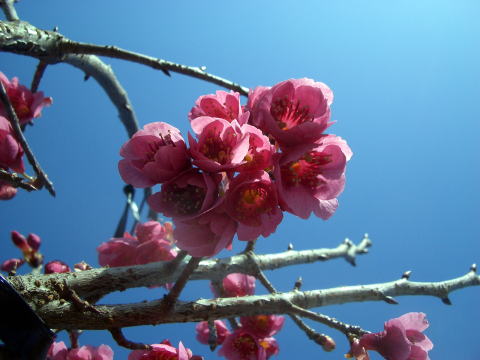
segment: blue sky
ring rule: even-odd
[[[248,86],[271,85],[289,78],[307,77],[327,83],[335,93],[331,117],[338,122],[328,130],[346,139],[355,153],[347,169],[347,184],[337,212],[329,221],[313,218],[305,221],[288,215],[272,237],[259,240],[259,252],[284,251],[290,241],[299,249],[336,246],[346,237],[358,242],[367,231],[375,244],[368,255],[360,257],[356,269],[340,260],[267,273],[279,290],[289,290],[298,276],[303,276],[305,289],[388,281],[398,278],[405,270],[413,270],[412,281],[436,281],[463,275],[472,263],[480,263],[479,226],[479,143],[480,50],[478,13],[480,5],[474,1],[373,1],[233,2],[224,1],[167,3],[152,1],[76,2],[22,0],[16,5],[21,18],[45,30],[58,26],[61,33],[73,40],[114,45],[188,65],[206,65],[208,71]],[[123,207],[122,183],[117,171],[118,150],[127,138],[114,109],[98,85],[92,79],[84,82],[82,73],[65,64],[48,67],[40,88],[55,101],[25,134],[56,187],[58,197],[52,198],[45,192],[20,194],[12,201],[0,203],[0,260],[17,255],[9,241],[10,230],[40,234],[47,260],[61,259],[72,265],[81,260],[97,265],[95,247],[111,237]],[[432,326],[426,332],[434,343],[431,359],[478,359],[479,288],[470,288],[451,294],[452,306],[445,306],[439,299],[424,297],[401,297],[397,306],[374,302],[327,307],[319,311],[373,331],[382,330],[384,321],[410,311],[426,312]],[[141,124],[163,120],[181,129],[186,138],[188,127],[187,114],[198,96],[216,91],[216,86],[175,74],[170,78],[146,67],[106,58],[129,94]],[[278,359],[288,359],[300,353],[326,359],[342,358],[347,349],[343,335],[315,324],[315,328],[336,338],[339,350],[327,355],[288,321],[278,337],[281,349]],[[167,337],[175,343],[181,340],[195,352],[213,360],[217,356],[195,341],[193,323],[126,330],[133,341],[158,342]],[[22,82],[29,85],[37,61],[0,52],[0,70],[9,77],[18,76]],[[105,302],[135,301],[158,296],[158,290],[136,290],[105,298]],[[210,297],[206,282],[197,282],[188,288],[183,298]],[[82,344],[113,343],[105,332],[90,332],[81,336]],[[126,358],[127,351],[114,346],[118,359]]]

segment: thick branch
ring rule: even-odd
[[[403,279],[385,283],[339,287],[325,290],[301,291],[234,298],[219,298],[210,300],[202,299],[193,302],[183,303],[177,303],[172,312],[168,314],[158,312],[162,305],[161,300],[122,305],[113,305],[95,306],[99,313],[89,313],[88,317],[71,304],[57,300],[51,301],[37,310],[38,315],[52,328],[63,329],[99,329],[134,326],[149,324],[188,322],[195,322],[212,319],[262,314],[282,314],[292,312],[291,304],[304,308],[309,308],[353,302],[385,300],[379,294],[380,292],[388,296],[423,295],[446,298],[450,292],[467,287],[480,285],[480,278],[473,270],[465,275],[454,279],[438,282],[413,282]],[[20,291],[29,302],[34,302],[28,292]]]
[[[243,95],[248,95],[249,89],[231,81],[212,74],[207,73],[202,67],[188,66],[132,52],[111,46],[101,46],[90,44],[71,41],[57,32],[41,30],[25,22],[0,22],[0,50],[38,58],[46,62],[55,63],[64,60],[65,56],[71,54],[84,54],[104,56],[121,59],[145,65],[166,72],[170,71],[179,73],[213,83],[238,92]]]
[[[18,276],[12,279],[12,283],[17,289],[24,288],[35,288],[37,292],[48,292],[51,287],[51,281],[63,282],[63,280],[67,280],[69,286],[83,298],[100,298],[112,292],[132,288],[166,284],[175,282],[186,266],[186,262],[183,262],[172,271],[172,266],[167,261],[128,267],[104,268],[95,269],[74,273],[43,275],[32,275]],[[365,237],[358,245],[343,243],[332,249],[323,248],[298,251],[289,250],[281,253],[261,255],[256,255],[256,262],[261,270],[271,270],[288,266],[310,263],[344,257],[351,257],[351,250],[354,245],[357,254],[364,254],[371,241]],[[198,267],[192,275],[189,280],[203,280],[220,281],[227,275],[231,273],[242,273],[256,275],[256,269],[246,254],[240,254],[229,258],[219,259],[212,259],[201,261]]]

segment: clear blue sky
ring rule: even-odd
[[[275,234],[258,242],[261,252],[283,251],[291,241],[297,249],[337,246],[346,236],[357,242],[368,231],[374,244],[369,255],[360,257],[356,269],[340,260],[267,273],[280,290],[289,290],[298,276],[303,276],[305,289],[388,281],[398,278],[405,270],[413,270],[412,280],[429,281],[456,277],[466,273],[473,262],[480,263],[479,226],[479,150],[480,42],[479,3],[475,1],[377,1],[247,1],[174,2],[91,1],[73,2],[23,0],[16,5],[20,16],[45,30],[58,26],[61,33],[75,40],[117,46],[185,64],[207,66],[208,71],[248,86],[271,85],[288,78],[309,77],[329,84],[335,95],[331,118],[338,121],[329,131],[346,138],[355,153],[347,169],[347,184],[337,212],[329,222],[314,218],[306,221],[287,216]],[[9,241],[10,230],[41,235],[47,260],[61,259],[72,265],[82,259],[97,266],[95,246],[111,237],[123,207],[122,183],[117,171],[118,150],[127,138],[114,109],[98,85],[92,80],[84,82],[82,73],[65,64],[48,67],[40,88],[55,102],[26,134],[59,193],[54,200],[45,192],[20,194],[12,201],[0,203],[0,260],[17,255]],[[374,302],[327,307],[319,311],[373,331],[382,330],[384,321],[410,311],[426,312],[432,326],[426,332],[435,345],[430,357],[435,360],[452,359],[479,360],[478,335],[480,287],[455,292],[450,296],[454,306],[446,306],[434,297],[401,297],[397,306]],[[218,87],[176,74],[168,78],[158,71],[120,61],[107,59],[130,95],[141,125],[155,121],[166,121],[180,128],[186,137],[188,129],[187,113],[198,96],[214,92]],[[324,359],[341,359],[348,348],[342,335],[316,324],[316,329],[328,333],[336,339],[339,350],[326,355],[289,321],[278,337],[281,349],[278,359],[291,359],[299,354]],[[194,324],[127,329],[132,341],[158,342],[168,337],[174,344],[181,340],[196,353],[213,360],[218,357],[194,340]],[[19,76],[23,83],[29,84],[37,61],[1,52],[0,68],[8,77]],[[159,296],[159,290],[137,290],[108,297],[107,302],[135,301]],[[106,332],[90,332],[81,336],[82,344],[113,343]],[[210,297],[207,283],[199,282],[186,289],[184,298]],[[119,360],[126,358],[127,351],[113,346]]]

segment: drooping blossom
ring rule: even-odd
[[[218,355],[222,356],[229,360],[263,360],[267,359],[266,347],[269,347],[268,342],[262,343],[262,339],[258,339],[256,336],[241,328],[239,328],[232,333],[227,337],[218,353]]]
[[[45,274],[60,273],[72,272],[69,266],[64,262],[59,260],[54,260],[45,264],[45,266],[44,270]]]
[[[343,190],[345,182],[345,170],[346,162],[351,158],[351,151],[344,140],[333,135],[324,136],[315,144],[300,145],[290,149],[276,159],[275,177],[282,209],[290,212],[304,219],[308,218],[312,212],[320,218],[327,219],[334,213],[338,205],[337,197]]]
[[[111,267],[144,264],[157,261],[170,261],[176,257],[176,251],[172,249],[170,241],[165,239],[168,234],[168,230],[158,222],[151,221],[141,224],[137,224],[135,232],[137,236],[135,237],[126,232],[122,238],[113,238],[109,241],[101,244],[96,248],[99,254],[99,264],[102,266],[109,266]]]
[[[200,343],[204,344],[208,344],[209,342],[210,333],[208,323],[207,321],[201,321],[196,326],[196,334],[197,332],[196,338]],[[214,320],[214,324],[216,331],[216,335],[217,344],[222,344],[227,336],[231,333],[230,332],[224,322],[220,320]]]
[[[189,136],[190,153],[193,159],[193,164],[205,171],[212,172],[233,171],[246,162],[245,158],[248,153],[249,147],[249,137],[248,128],[241,126],[235,119],[231,123],[223,119],[203,116],[194,119],[191,124],[194,131],[198,138],[197,142],[190,133]]]
[[[154,194],[148,198],[148,203],[154,211],[164,214],[165,216],[183,220],[194,217],[210,209],[214,204],[217,199],[218,191],[218,185],[220,181],[220,177],[199,171],[197,168],[185,172],[175,179],[167,183],[163,184],[160,192]]]
[[[422,333],[429,325],[425,313],[411,312],[385,322],[384,327],[384,331],[377,333],[366,334],[361,337],[358,345],[355,350],[358,352],[359,345],[366,350],[373,350],[379,352],[386,360],[429,360],[428,353],[433,347],[433,345],[429,338]]]
[[[113,350],[107,345],[103,345],[103,344],[98,347],[87,345],[75,348],[69,350],[66,346],[64,342],[54,342],[51,346],[48,352],[47,356],[47,360],[113,360]]]
[[[20,144],[17,140],[14,134],[10,124],[8,120],[4,117],[0,115],[0,168],[7,169],[11,169],[16,172],[23,173],[25,172],[25,169],[22,157],[24,153],[23,149]]]
[[[259,338],[263,338],[270,337],[274,335],[282,329],[285,319],[283,316],[273,315],[256,315],[254,316],[249,316],[241,317],[240,321],[243,328]]]
[[[244,115],[240,101],[240,94],[232,91],[228,92],[220,90],[213,94],[201,96],[196,100],[195,105],[191,110],[188,116],[190,121],[201,116],[205,116],[224,119],[230,122],[236,120],[241,124],[245,123],[249,116],[244,116]]]
[[[179,342],[178,348],[173,347],[169,341],[166,340],[159,344],[151,344],[152,350],[135,350],[130,353],[127,360],[188,360],[192,359],[201,360],[201,357],[192,355],[192,353],[190,349],[184,347],[183,342]]]
[[[16,194],[17,193],[17,189],[8,183],[4,181],[0,180],[0,200],[9,200],[13,198]]]
[[[16,271],[19,267],[25,263],[25,260],[23,259],[13,258],[5,260],[2,264],[1,263],[0,270],[1,270],[9,273],[13,271]]]
[[[225,248],[229,249],[231,245],[237,226],[236,222],[227,215],[223,213],[216,213],[214,210],[209,213],[190,221],[174,221],[175,227],[174,236],[177,241],[176,245],[181,249],[187,251],[191,256],[198,257],[210,257],[215,255]]]
[[[244,274],[240,273],[231,273],[224,278],[222,282],[225,297],[240,297],[252,295],[255,293],[255,284],[256,280],[254,276]]]
[[[252,91],[249,99],[248,108],[251,118],[250,123],[258,127],[265,133],[271,136],[283,146],[290,146],[317,141],[329,125],[330,113],[330,106],[333,100],[333,94],[327,85],[305,78],[303,79],[292,79],[284,81],[270,88],[262,88]]]
[[[42,91],[33,93],[23,85],[19,84],[18,78],[14,77],[11,81],[0,71],[0,80],[5,88],[10,101],[19,119],[21,125],[24,125],[30,122],[34,118],[41,116],[41,111],[44,106],[49,106],[52,102],[52,98],[44,96]],[[6,111],[2,103],[0,103],[0,115],[6,116]]]
[[[121,177],[127,183],[139,188],[143,188],[151,186],[171,180],[182,172],[190,167],[190,162],[185,143],[178,129],[164,122],[156,122],[145,125],[143,129],[136,132],[131,139],[126,142],[120,150],[120,154],[124,159],[120,160],[118,166]]]
[[[252,241],[261,235],[266,237],[273,233],[283,217],[278,201],[276,188],[269,175],[263,171],[241,173],[231,181],[225,200],[225,209],[228,214],[238,222],[238,226],[237,233],[239,240],[243,240]]]

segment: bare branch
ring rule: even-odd
[[[19,19],[16,10],[14,6],[14,1],[12,0],[0,0],[0,6],[4,12],[5,16],[8,21],[18,21]]]
[[[15,173],[11,173],[3,169],[0,169],[0,180],[6,182],[16,188],[21,188],[28,191],[34,191],[38,190],[32,183],[28,182],[22,177],[21,177]]]
[[[99,329],[134,326],[149,324],[188,322],[194,322],[226,318],[234,316],[247,316],[263,314],[285,314],[291,311],[290,303],[305,309],[352,302],[373,301],[384,301],[378,295],[378,289],[388,296],[423,295],[444,298],[450,293],[461,288],[480,285],[480,277],[471,271],[465,275],[449,280],[437,282],[412,282],[402,279],[385,283],[340,287],[322,290],[300,291],[234,298],[200,299],[196,301],[185,303],[178,302],[170,313],[166,314],[161,312],[162,300],[120,305],[96,305],[97,313],[92,313],[87,317],[71,304],[59,301],[49,292],[52,300],[40,307],[39,298],[42,294],[38,288],[25,288],[18,285],[18,276],[8,279],[16,289],[36,310],[38,314],[50,327],[60,329]]]
[[[51,63],[62,61],[65,56],[73,54],[83,54],[104,56],[121,59],[145,65],[166,72],[170,71],[196,78],[236,91],[243,95],[248,95],[249,89],[231,81],[206,72],[203,67],[188,66],[157,58],[152,57],[111,46],[102,46],[91,44],[75,42],[66,38],[57,32],[41,30],[25,22],[0,22],[0,50],[38,58]]]

